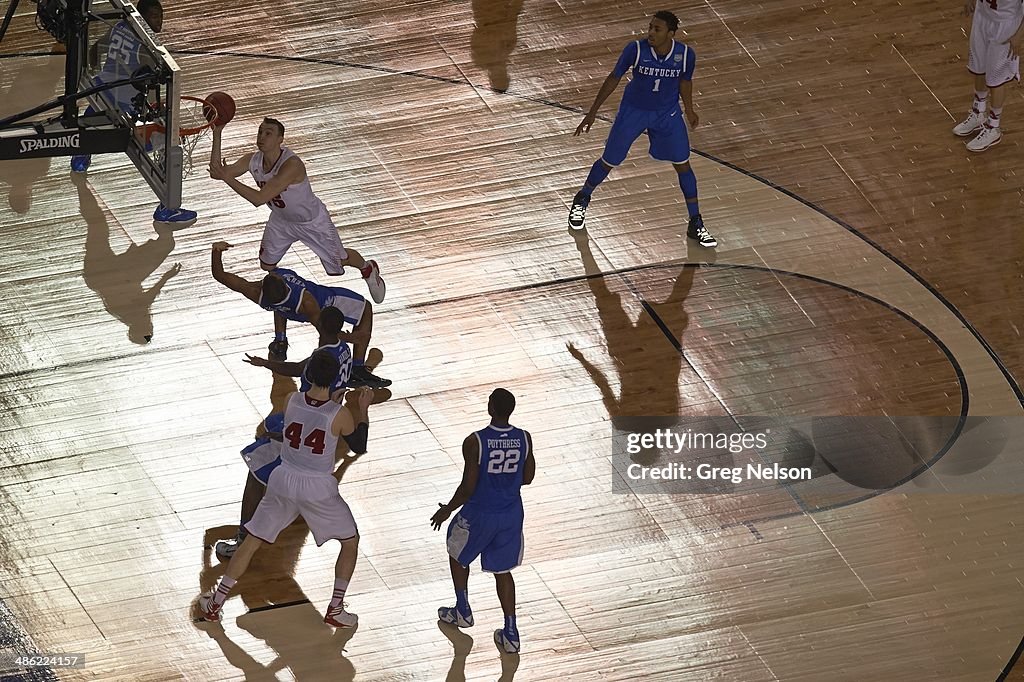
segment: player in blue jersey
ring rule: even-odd
[[[127,21],[123,20],[113,26],[107,35],[92,46],[90,54],[90,66],[94,66],[102,58],[102,68],[92,81],[97,85],[132,77],[141,66],[155,66],[154,61],[140,41]],[[133,85],[125,85],[100,92],[99,96],[112,108],[133,117],[134,104],[133,100],[139,92]],[[136,8],[153,33],[161,33],[163,21],[163,9],[159,0],[140,0]],[[168,208],[160,204],[154,212],[154,221],[177,225],[194,222],[197,217],[196,212],[179,208]],[[91,164],[91,155],[76,155],[71,158],[71,168],[74,173],[85,173]],[[86,116],[96,114],[96,110],[91,105],[85,112]]]
[[[678,174],[680,186],[685,197],[689,218],[687,235],[705,247],[717,247],[717,241],[706,229],[699,211],[696,177],[689,164],[690,150],[687,132],[679,102],[681,97],[689,125],[696,126],[700,120],[692,105],[692,79],[696,57],[690,47],[673,39],[680,21],[671,12],[659,11],[651,19],[646,40],[634,41],[625,47],[615,66],[602,85],[591,108],[575,131],[574,136],[589,131],[601,106],[616,88],[625,72],[632,71],[632,79],[626,87],[620,107],[608,137],[602,157],[594,163],[583,186],[574,197],[569,216],[570,229],[584,229],[586,212],[593,191],[608,175],[612,169],[622,163],[634,141],[646,130],[650,141],[650,155],[657,160],[670,162]]]
[[[468,436],[463,443],[464,470],[462,480],[451,500],[437,511],[429,521],[437,531],[454,511],[462,507],[448,526],[447,541],[450,567],[456,594],[456,606],[438,608],[440,621],[460,627],[471,627],[474,622],[468,599],[469,566],[479,555],[483,571],[495,574],[497,594],[505,617],[504,628],[494,631],[494,640],[499,649],[508,653],[519,653],[520,641],[515,618],[515,586],[511,571],[521,564],[524,546],[523,531],[524,512],[520,492],[521,486],[531,484],[536,473],[531,434],[508,423],[515,406],[515,397],[508,391],[499,387],[491,393],[488,404],[489,426]]]
[[[319,345],[315,352],[326,351],[336,358],[339,364],[339,374],[329,387],[332,398],[337,400],[349,385],[353,362],[349,345],[346,341],[349,335],[342,331],[345,320],[339,309],[333,306],[326,306],[320,310],[317,326],[319,333]],[[301,377],[300,391],[305,392],[311,387],[305,372],[309,358],[300,362],[287,362],[253,356],[246,354],[246,362],[255,366],[266,368],[277,374],[292,377]]]
[[[312,323],[319,328],[321,309],[333,307],[339,310],[344,321],[354,326],[350,333],[339,332],[326,343],[333,344],[340,340],[352,344],[352,368],[348,387],[363,386],[382,388],[390,385],[391,381],[375,376],[366,366],[366,354],[369,348],[372,330],[372,305],[360,295],[342,287],[325,287],[304,279],[292,271],[279,268],[269,273],[260,281],[248,281],[223,269],[222,253],[233,246],[226,242],[218,242],[212,245],[212,273],[216,280],[264,308],[275,313],[275,340],[268,346],[273,360],[284,361],[287,356],[287,339],[285,333],[287,320]]]

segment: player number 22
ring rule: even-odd
[[[304,440],[302,438],[303,424],[296,422],[291,422],[284,431],[284,435],[292,449],[299,449],[300,443],[309,448],[313,454],[319,455],[324,453],[326,433],[323,429],[315,429],[308,434]]]
[[[490,452],[487,470],[490,473],[497,474],[504,473],[516,473],[521,454],[520,450],[494,450]]]

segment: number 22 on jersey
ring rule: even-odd
[[[514,473],[518,470],[521,454],[520,450],[492,450],[489,456],[487,472],[493,474],[510,473]]]

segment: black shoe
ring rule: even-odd
[[[581,191],[576,194],[573,200],[569,215],[568,222],[569,227],[574,230],[580,230],[585,229],[585,221],[586,211],[591,199]]]
[[[286,340],[276,340],[270,343],[268,347],[269,355],[269,359],[280,362],[284,362],[287,358],[288,341]]]
[[[378,377],[372,373],[364,366],[353,366],[347,386],[351,388],[366,387],[375,388],[385,388],[391,385],[393,381]]]
[[[703,247],[711,248],[717,246],[718,242],[705,227],[703,223],[702,217],[698,214],[689,219],[687,234],[688,237],[695,240]]]

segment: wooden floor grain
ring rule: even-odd
[[[712,252],[684,239],[685,209],[674,172],[647,157],[643,139],[593,196],[586,234],[566,231],[567,206],[601,149],[621,91],[610,98],[590,135],[570,136],[626,41],[643,33],[654,4],[430,0],[402,6],[359,0],[340,7],[288,1],[256,7],[180,0],[166,5],[163,38],[185,70],[188,94],[229,91],[239,111],[223,135],[226,157],[250,151],[262,116],[279,117],[347,244],[380,262],[389,297],[375,308],[374,337],[395,397],[371,411],[370,454],[351,469],[341,489],[360,525],[360,559],[348,598],[361,623],[355,632],[334,631],[321,621],[333,580],[334,549],[318,548],[300,522],[257,556],[217,624],[194,624],[194,599],[224,572],[211,545],[233,534],[246,473],[237,455],[270,405],[271,374],[242,362],[245,353],[264,353],[272,330],[271,316],[211,279],[209,244],[227,239],[226,268],[252,279],[265,214],[198,172],[185,180],[185,204],[201,216],[188,230],[156,229],[150,219],[155,201],[125,156],[98,156],[86,176],[72,177],[64,158],[0,162],[0,234],[3,242],[0,445],[0,596],[41,651],[85,652],[87,668],[59,671],[60,679],[133,680],[320,679],[401,680],[989,680],[1022,678],[1008,667],[1024,632],[1021,584],[1021,446],[1013,439],[990,458],[973,427],[994,414],[1020,425],[1022,263],[1021,89],[1010,85],[1000,146],[972,156],[949,131],[969,105],[965,21],[955,8],[924,2],[703,2],[679,7],[680,33],[698,54],[694,93],[702,123],[691,134],[703,216],[722,244]],[[815,464],[815,481],[753,494],[650,495],[613,492],[612,419],[645,415],[696,418],[928,417],[950,427],[908,458],[882,448],[870,462],[823,462],[795,430],[787,452]],[[427,520],[459,482],[461,439],[486,423],[486,395],[500,384],[519,398],[513,422],[534,434],[539,476],[525,492],[527,558],[516,574],[523,656],[499,656],[490,639],[502,619],[491,579],[474,568],[470,590],[479,626],[461,633],[437,624],[436,608],[452,600],[443,538]],[[36,104],[62,89],[63,58],[22,8],[0,48],[0,116]],[[282,263],[307,277],[365,292],[356,274],[327,279],[313,253],[297,245]],[[914,479],[876,495],[864,471]],[[316,346],[310,328],[289,330],[294,358]]]

